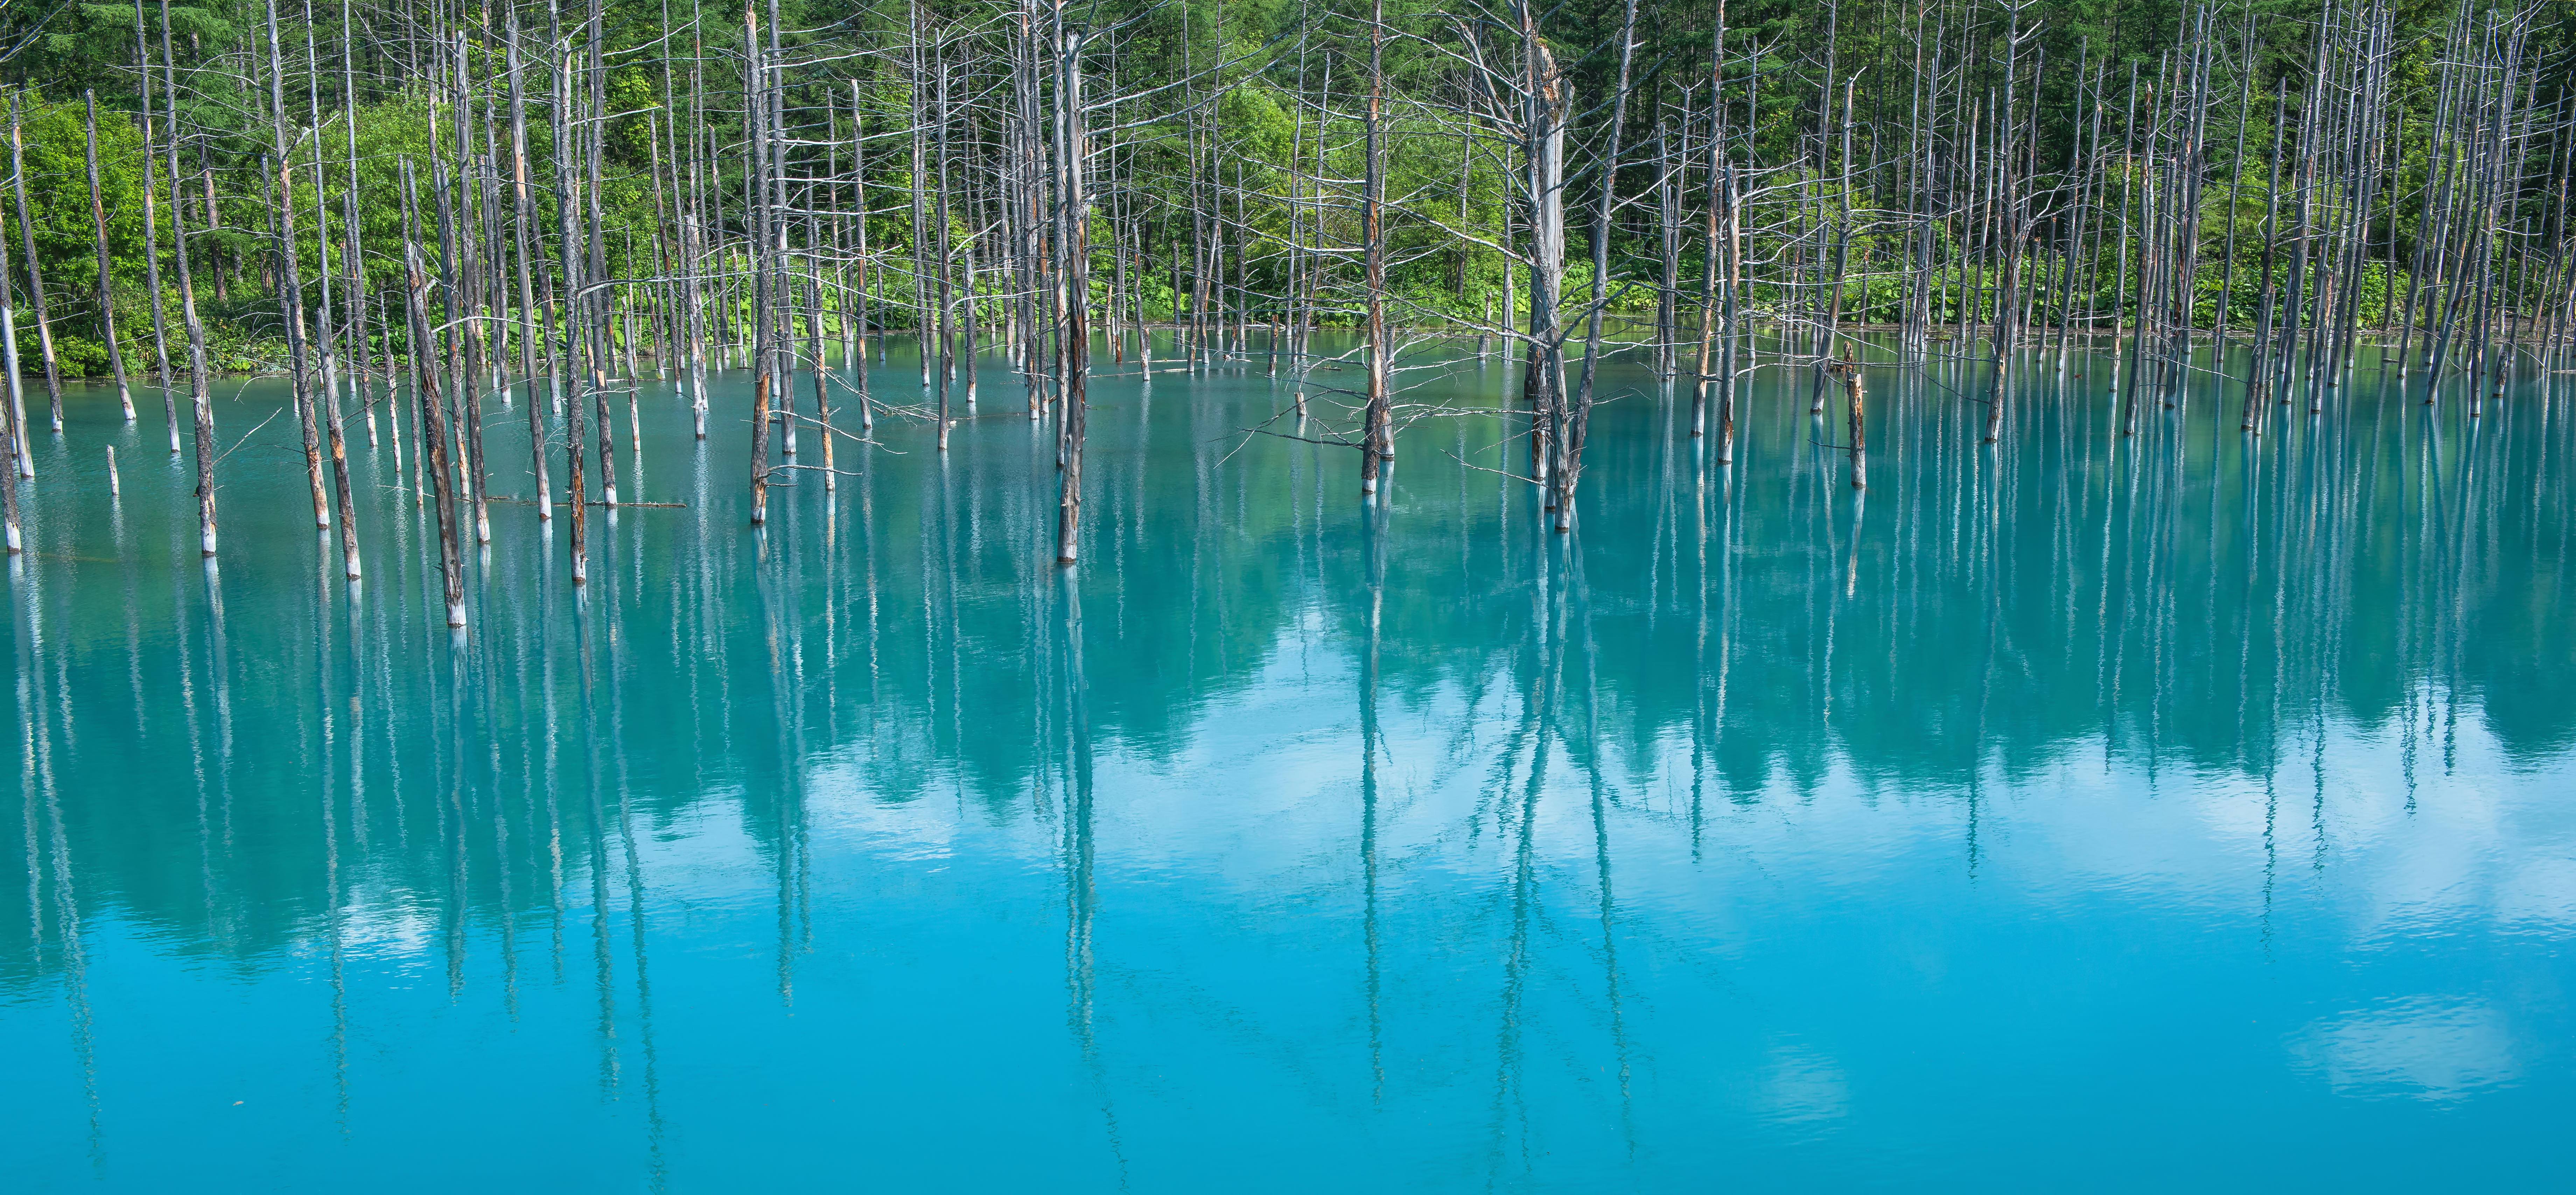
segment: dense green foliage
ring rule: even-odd
[[[2111,148],[2174,101],[2156,82],[2179,49],[2214,39],[2195,319],[2214,322],[2222,296],[2236,327],[2253,320],[2262,288],[2274,92],[2298,104],[2321,6],[2272,0],[2208,9],[2168,1],[1823,5],[1759,0],[1727,7],[1725,109],[1734,155],[1762,184],[1747,198],[1748,296],[1757,310],[1817,301],[1795,281],[1826,214],[1845,211],[1853,266],[1844,319],[1896,320],[1915,209],[1913,139],[1964,126],[2009,82],[2025,89],[2027,186],[2045,208],[2034,236],[2064,238],[2094,104],[2105,108]],[[149,94],[158,139],[175,125],[200,302],[221,364],[241,369],[279,360],[275,217],[261,163],[275,151],[269,85],[281,80],[305,270],[347,240],[338,223],[354,122],[369,289],[391,288],[399,271],[399,161],[471,177],[454,141],[457,64],[436,50],[464,41],[472,131],[510,158],[500,11],[394,7],[281,11],[282,74],[269,66],[264,5],[214,0],[166,9],[178,85],[175,101],[135,71],[138,32],[158,57],[165,10],[96,4],[5,13],[6,80],[22,98],[25,175],[43,281],[66,370],[103,370],[79,99],[86,87],[100,100],[101,193],[128,360],[151,361],[139,115]],[[1108,246],[1124,243],[1142,316],[1172,319],[1210,260],[1226,304],[1262,311],[1294,288],[1297,243],[1323,251],[1321,320],[1347,320],[1365,140],[1366,8],[1279,0],[1127,0],[1098,11],[1126,22],[1093,51],[1099,302],[1120,276]],[[951,74],[951,237],[983,239],[988,297],[1001,289],[998,178],[1008,168],[1016,8],[945,0],[921,6],[794,0],[779,5],[798,204],[845,219],[860,207],[851,147],[858,132],[870,250],[887,262],[911,259],[916,233],[912,144],[915,21]],[[1388,286],[1407,321],[1472,320],[1527,299],[1509,276],[1512,147],[1485,125],[1463,57],[1470,32],[1490,43],[1509,12],[1403,1],[1386,6]],[[700,269],[717,275],[746,235],[741,13],[620,0],[602,6],[604,242],[614,277],[669,274],[678,190],[697,184],[710,232]],[[1662,276],[1655,196],[1662,170],[1676,171],[1679,279],[1698,278],[1710,181],[1703,160],[1714,5],[1651,1],[1642,5],[1612,226],[1613,307],[1649,312]],[[2392,171],[2368,220],[2362,319],[2378,324],[2405,289],[2426,202],[2437,186],[2435,63],[2458,8],[2417,0],[2393,13],[2392,92],[2370,126],[2393,143]],[[1542,14],[1576,97],[1569,294],[1589,285],[1584,236],[1617,75],[1618,4],[1580,0]],[[2503,223],[2533,259],[2557,253],[2565,168],[2557,133],[2570,42],[2556,3],[2536,16],[2528,52],[2538,63]],[[553,73],[585,92],[583,10],[522,8],[537,255],[554,254]],[[2109,319],[2131,300],[2109,269],[2079,273],[2081,311]],[[881,322],[910,321],[911,285],[897,269],[875,275]],[[2508,302],[2537,308],[2546,277],[2532,268],[2507,277]],[[1964,209],[1932,217],[1951,249],[1980,235]],[[2107,201],[2123,204],[2147,165],[2114,166]],[[173,189],[165,157],[156,163],[164,249]],[[1988,278],[1963,256],[1944,295]],[[2004,46],[2014,28],[2029,31],[2006,78]],[[864,127],[850,122],[854,81]]]

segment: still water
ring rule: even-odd
[[[353,419],[368,578],[352,590],[312,529],[289,415],[223,462],[224,556],[199,562],[186,463],[163,452],[156,391],[125,428],[107,391],[75,392],[65,436],[39,435],[28,554],[7,575],[12,751],[0,813],[0,1169],[10,1190],[1389,1190],[2543,1188],[2570,1182],[2563,1141],[2576,1101],[2576,626],[2570,626],[2570,401],[2524,384],[2478,421],[2362,382],[2330,412],[2241,437],[2233,398],[2205,389],[2124,439],[2100,380],[2035,364],[2000,450],[1981,446],[1972,372],[1871,370],[1870,486],[1857,494],[1803,373],[1757,381],[1733,466],[1715,466],[1657,382],[1622,365],[1595,426],[1576,535],[1549,533],[1503,420],[1446,414],[1407,427],[1384,503],[1363,507],[1350,451],[1274,435],[1293,389],[1258,357],[1210,372],[1095,381],[1085,563],[1055,568],[1053,451],[998,363],[944,459],[913,422],[776,492],[766,534],[746,527],[746,383],[725,374],[704,444],[668,382],[643,386],[639,454],[619,410],[621,496],[663,504],[598,516],[586,594],[530,505],[495,503],[489,552],[469,552],[470,633],[442,627],[430,514]],[[1506,402],[1508,365],[1432,351],[1405,378],[1407,401],[1453,409]],[[523,409],[489,411],[494,494],[529,494]],[[275,384],[227,384],[218,405],[227,444],[280,408]],[[876,393],[914,402],[920,377],[899,344]]]

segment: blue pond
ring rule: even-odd
[[[2571,396],[2522,382],[2480,419],[2397,392],[2370,357],[2332,409],[2245,436],[2216,377],[2127,437],[2093,359],[2027,364],[2002,444],[1982,446],[1976,370],[1871,368],[1868,489],[1852,488],[1839,423],[1810,417],[1804,371],[1761,370],[1730,465],[1688,435],[1687,399],[1624,361],[1609,368],[1572,535],[1553,534],[1525,481],[1506,359],[1433,346],[1402,377],[1409,414],[1383,501],[1363,505],[1351,451],[1317,443],[1349,377],[1316,377],[1309,440],[1288,436],[1295,383],[1258,354],[1199,373],[1105,362],[1094,386],[1083,564],[1056,568],[1053,440],[996,359],[943,456],[922,424],[894,418],[776,490],[765,531],[746,522],[747,380],[721,374],[705,442],[670,383],[647,380],[616,430],[623,498],[663,504],[594,512],[587,587],[570,585],[565,520],[496,500],[489,548],[466,547],[469,628],[442,626],[434,531],[390,422],[353,448],[367,579],[351,588],[312,525],[292,417],[275,382],[227,383],[216,405],[226,444],[223,555],[199,560],[189,461],[166,454],[157,391],[129,427],[107,391],[76,391],[64,434],[37,433],[27,555],[7,567],[10,760],[1,794],[0,970],[0,1186],[19,1191],[901,1190],[1200,1191],[2545,1189],[2564,1185],[2576,1088],[2576,620],[2570,616]],[[494,496],[529,496],[524,389],[486,412]],[[874,388],[909,402],[919,377],[897,343]]]

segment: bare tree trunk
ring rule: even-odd
[[[1600,164],[1600,184],[1596,200],[1591,238],[1592,291],[1588,309],[1584,360],[1577,389],[1566,407],[1555,442],[1559,459],[1551,475],[1555,485],[1555,530],[1561,534],[1572,530],[1575,496],[1583,465],[1582,456],[1589,428],[1589,417],[1596,400],[1596,382],[1608,296],[1609,238],[1635,43],[1637,0],[1626,0],[1620,34],[1618,68],[1605,152]]]
[[[6,237],[0,237],[0,369],[5,369],[6,409],[0,409],[0,460],[6,461],[5,474],[0,474],[0,545],[10,557],[24,552],[18,462],[22,459],[25,415],[22,387],[23,378],[17,342],[13,280]]]
[[[750,478],[752,499],[751,522],[756,526],[766,523],[774,356],[769,342],[771,334],[770,289],[767,282],[771,249],[770,221],[775,218],[767,185],[766,70],[762,63],[758,14],[748,3],[745,8],[746,54],[744,77],[752,224],[755,328],[759,341],[755,351]]]
[[[175,401],[171,388],[171,365],[159,259],[157,197],[159,170],[153,147],[156,126],[153,117],[153,79],[146,19],[141,0],[135,0],[135,20],[144,184],[145,283],[152,317],[157,382],[164,402],[169,452],[175,456],[182,451]]]
[[[217,553],[218,527],[214,466],[217,457],[206,339],[197,309],[186,236],[185,203],[172,203],[173,255],[179,282],[183,321],[187,337],[193,420],[193,443],[201,554],[210,557]],[[160,0],[163,81],[165,98],[176,96],[175,69],[167,0]],[[175,105],[166,152],[174,189],[179,182],[178,130]],[[23,434],[23,406],[18,409],[17,425]],[[16,398],[13,367],[13,403]]]
[[[1068,301],[1064,303],[1063,409],[1065,461],[1060,477],[1057,564],[1073,565],[1078,557],[1084,455],[1087,428],[1089,203],[1085,185],[1088,156],[1082,56],[1090,33],[1067,27],[1067,0],[1051,0],[1051,14],[1056,52],[1056,169],[1061,193],[1057,235]]]
[[[540,523],[552,520],[553,502],[546,452],[550,434],[546,419],[549,409],[561,405],[559,382],[551,401],[540,401],[533,391],[536,366],[532,353],[531,314],[537,307],[531,279],[531,243],[541,243],[531,189],[525,98],[522,81],[521,39],[517,4],[505,4],[506,21],[504,38],[512,162],[512,217],[519,310],[521,372],[531,386],[527,411],[535,508]],[[702,411],[703,397],[694,400]]]
[[[1378,491],[1382,462],[1392,458],[1388,355],[1390,346],[1386,315],[1386,252],[1384,218],[1385,129],[1384,0],[1373,0],[1369,32],[1370,85],[1364,134],[1363,246],[1366,296],[1367,388],[1360,466],[1362,495],[1374,495]]]
[[[34,225],[26,193],[19,97],[11,96],[11,124],[12,184],[26,265],[31,309],[35,321],[49,398],[51,431],[59,435],[63,429],[62,393],[60,372],[34,237]],[[34,477],[32,459],[21,437],[21,476]]]
[[[281,321],[286,334],[292,398],[299,418],[315,524],[326,529],[330,524],[329,502],[323,472],[321,438],[310,388],[305,322],[306,315],[291,194],[292,180],[283,91],[284,69],[275,1],[269,0],[266,10],[273,154],[263,165],[263,185],[278,192],[271,198],[280,274]]]
[[[429,278],[421,257],[412,170],[407,159],[403,164],[403,212],[405,231],[406,298],[415,367],[421,449],[434,494],[442,573],[446,626],[459,629],[466,625],[455,475],[448,458],[449,433],[445,425],[444,383],[439,354],[429,347],[433,342],[428,303]]]

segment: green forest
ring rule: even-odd
[[[756,37],[776,83],[793,243],[825,245],[832,311],[864,287],[879,326],[915,326],[936,273],[1004,324],[1022,275],[1030,127],[1047,123],[1059,28],[1086,26],[1093,304],[1103,318],[1163,322],[1231,311],[1331,326],[1364,319],[1367,158],[1379,158],[1384,290],[1396,324],[1514,327],[1530,304],[1532,192],[1512,90],[1523,45],[1545,45],[1562,73],[1569,236],[1558,296],[1581,308],[1602,262],[1601,308],[1675,338],[1703,305],[1722,190],[1747,315],[1885,325],[1987,322],[2008,267],[2046,309],[2021,320],[2109,331],[2171,297],[2138,293],[2164,234],[2191,237],[2179,323],[2251,334],[2302,247],[2344,266],[2349,295],[2305,289],[2373,333],[2429,323],[2430,290],[2494,269],[2503,309],[2541,318],[2564,306],[2566,6],[2023,3],[1368,5],[1229,0],[1091,5],[774,3],[745,12],[622,0],[575,7],[71,4],[6,13],[15,195],[3,207],[18,306],[41,305],[60,371],[107,374],[107,307],[131,370],[156,360],[150,245],[169,253],[182,220],[214,369],[284,369],[279,273],[281,184],[305,265],[354,255],[372,292],[400,275],[400,163],[453,178],[462,238],[485,240],[485,269],[528,254],[539,291],[565,285],[558,209],[575,204],[610,279],[670,279],[694,223],[691,270],[722,274],[751,235],[745,45]],[[514,237],[504,190],[525,175],[536,235]],[[162,323],[178,322],[175,269],[157,270]],[[642,282],[617,296],[647,309],[672,297]],[[525,112],[525,165],[510,146],[513,102]]]

